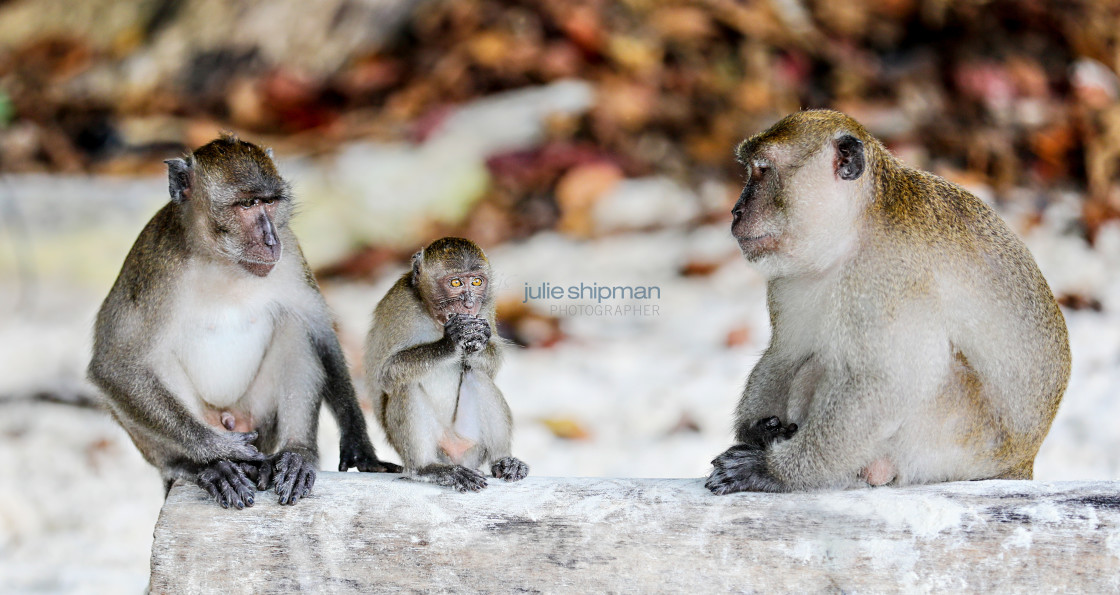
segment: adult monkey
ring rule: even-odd
[[[736,151],[750,176],[733,212],[732,232],[746,257],[767,275],[772,335],[769,347],[751,373],[736,412],[736,445],[715,459],[706,486],[714,492],[815,490],[891,483],[896,485],[990,478],[1031,479],[1034,459],[1052,421],[1070,375],[1070,353],[1065,323],[1057,303],[1027,249],[994,212],[973,195],[939,177],[904,166],[853,119],[835,111],[805,111],[788,116],[768,130],[744,141]]]
[[[379,461],[369,439],[328,310],[288,224],[292,210],[291,191],[274,166],[270,152],[226,134],[179,159],[167,160],[171,201],[152,218],[136,241],[98,315],[89,377],[103,391],[108,408],[149,462],[159,468],[167,491],[177,478],[196,482],[224,507],[252,506],[255,489],[274,487],[281,504],[293,504],[310,492],[318,465],[316,438],[320,405],[325,398],[342,430],[340,470],[399,471],[397,466]]]

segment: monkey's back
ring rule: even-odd
[[[912,286],[929,288],[946,332],[954,362],[961,367],[961,383],[979,383],[979,394],[967,398],[982,400],[982,408],[1005,438],[1001,456],[1026,468],[1020,475],[1029,477],[1035,454],[1049,428],[1068,382],[1071,359],[1066,325],[1057,302],[1028,248],[991,207],[964,189],[937,176],[893,163],[878,179],[877,206],[881,225],[872,231],[873,242],[880,243],[889,253],[910,255],[902,274],[911,275]]]

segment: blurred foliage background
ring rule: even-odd
[[[730,154],[735,143],[792,110],[833,107],[856,117],[903,159],[972,187],[989,188],[988,198],[1044,207],[1050,190],[1067,189],[1082,195],[1082,232],[1091,241],[1102,222],[1120,216],[1120,85],[1120,4],[1114,1],[890,0],[815,1],[651,0],[322,0],[310,5],[296,0],[84,0],[11,0],[0,3],[0,172],[159,173],[160,159],[208,141],[218,129],[229,128],[290,154],[327,154],[346,142],[363,139],[421,143],[460,105],[482,96],[572,78],[590,81],[595,95],[590,110],[548,119],[545,137],[533,147],[486,155],[487,180],[447,231],[469,231],[487,245],[553,228],[578,235],[589,233],[584,211],[619,179],[660,173],[692,186],[715,179],[732,193],[741,175]],[[328,269],[333,274],[369,274],[369,266],[393,255],[366,254]]]

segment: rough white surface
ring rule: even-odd
[[[353,593],[394,591],[607,592],[854,592],[962,590],[975,592],[1106,591],[1120,587],[1120,557],[1108,547],[1120,536],[1120,482],[1061,482],[986,481],[899,489],[883,488],[812,494],[740,494],[718,497],[705,490],[700,479],[529,478],[513,485],[494,480],[482,493],[464,494],[391,476],[322,474],[314,496],[289,509],[268,500],[242,512],[216,510],[197,486],[176,487],[161,512],[152,553],[151,592],[280,593],[298,591]],[[1030,510],[1043,504],[1055,512],[1051,518],[1035,517]]]

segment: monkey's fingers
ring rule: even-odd
[[[464,493],[469,491],[474,492],[480,491],[487,486],[487,480],[482,474],[475,470],[460,465],[456,466],[451,469],[451,476],[452,486]]]
[[[222,460],[217,463],[216,467],[221,476],[224,497],[228,495],[229,502],[237,508],[242,509],[247,506],[252,506],[254,500],[253,496],[255,492],[254,487],[239,465],[228,461]]]
[[[197,484],[207,492],[215,501],[223,506],[223,508],[228,508],[228,503],[223,503],[221,493],[216,482],[217,473],[209,469],[204,469],[199,475],[197,479]]]
[[[289,452],[283,452],[273,461],[273,469],[274,475],[273,479],[274,491],[280,498],[280,503],[284,504],[290,493],[296,469],[293,469],[293,453]]]
[[[766,467],[766,453],[762,450],[739,445],[726,451],[713,461],[714,468],[704,486],[718,495],[744,491],[777,492],[784,491],[784,486],[771,475]]]
[[[240,483],[237,473],[240,471],[227,461],[219,461],[200,472],[197,480],[198,484],[214,497],[223,508],[228,508],[231,504],[240,509],[244,508],[246,502],[238,490]]]
[[[492,465],[491,470],[492,475],[496,478],[502,479],[508,482],[523,480],[528,475],[529,469],[528,465],[514,457],[506,457],[497,461]]]
[[[257,479],[257,488],[260,490],[268,490],[272,485],[272,481],[274,474],[274,470],[271,461],[266,460],[261,463],[259,467]]]
[[[298,475],[298,479],[293,487],[291,497],[288,503],[294,505],[298,500],[307,496],[311,491],[317,477],[316,470],[308,465],[304,465]]]
[[[279,504],[295,504],[303,494],[305,487],[309,492],[307,485],[309,470],[313,476],[314,468],[302,456],[294,452],[288,451],[282,453],[276,463],[275,492],[280,496]],[[309,480],[314,483],[314,476]]]
[[[259,435],[255,432],[232,432],[224,435],[232,442],[228,458],[241,461],[262,461],[267,457],[257,449],[253,443]]]

